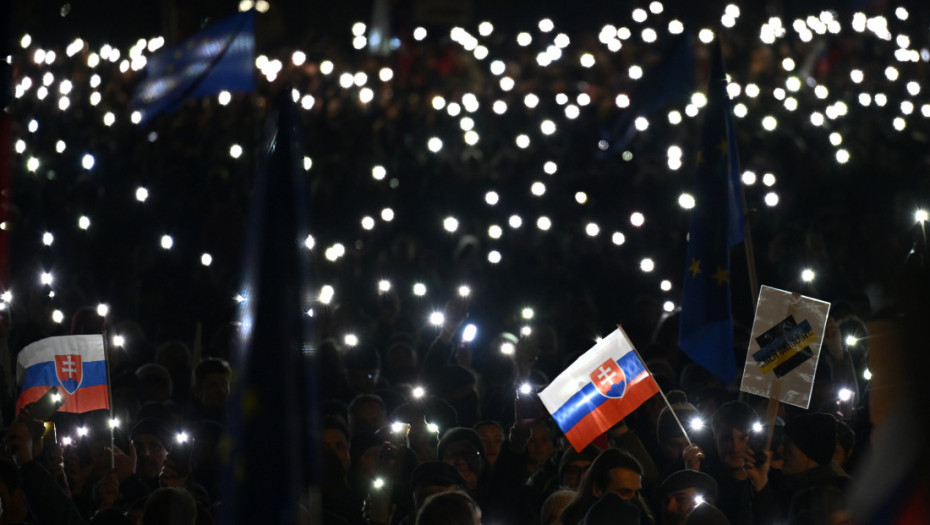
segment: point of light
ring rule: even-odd
[[[391,285],[390,281],[382,279],[378,282],[377,287],[379,292],[381,293],[385,293],[391,290]]]
[[[630,220],[631,224],[636,227],[640,227],[644,224],[645,220],[644,215],[640,212],[635,212],[631,215]]]
[[[927,222],[930,217],[930,213],[926,210],[920,209],[915,212],[914,218],[916,223],[923,223]]]
[[[412,393],[413,397],[418,399],[424,397],[426,393],[425,389],[421,386],[417,386],[413,388]]]
[[[171,236],[166,234],[162,236],[160,240],[160,244],[163,249],[168,250],[172,248],[174,242]]]
[[[850,401],[854,395],[853,391],[847,388],[840,388],[837,394],[838,401],[846,402]]]
[[[524,307],[521,311],[521,317],[524,319],[529,320],[533,318],[535,314],[534,310],[532,308],[528,307]]]
[[[346,346],[353,347],[357,346],[359,343],[358,337],[354,334],[349,333],[344,336],[343,341]]]
[[[421,297],[424,296],[427,292],[427,287],[422,283],[415,283],[413,287],[413,291],[414,295]]]
[[[58,324],[62,323],[64,319],[64,315],[61,311],[56,309],[52,313],[52,321],[57,324]]]
[[[614,244],[618,246],[623,245],[625,242],[625,236],[623,233],[619,232],[614,232],[611,239]]]
[[[502,260],[502,256],[499,251],[495,250],[491,250],[488,254],[487,259],[492,264],[498,264]]]
[[[655,268],[655,262],[650,258],[643,258],[640,263],[640,269],[644,272],[652,272]]]
[[[446,217],[443,222],[443,228],[448,232],[453,233],[459,228],[459,223],[457,219],[453,217]]]
[[[815,273],[813,270],[809,269],[804,269],[801,274],[801,277],[804,282],[812,282],[815,278]]]
[[[97,314],[102,317],[106,317],[109,312],[109,307],[108,305],[104,303],[99,303],[96,309]]]
[[[696,203],[694,197],[687,193],[682,193],[678,199],[678,203],[681,208],[689,210],[694,208]]]
[[[81,216],[78,220],[78,227],[82,230],[86,230],[90,227],[91,223],[90,219],[86,216]]]
[[[444,316],[442,312],[435,311],[429,314],[429,323],[435,326],[442,326],[444,322]]]
[[[513,355],[515,352],[515,345],[510,342],[505,342],[500,345],[500,350],[502,354],[507,355]]]
[[[690,420],[689,425],[692,430],[698,431],[703,429],[705,424],[702,418],[695,416]]]
[[[335,292],[334,288],[330,285],[324,285],[321,289],[318,295],[318,301],[323,304],[330,304],[334,296]]]
[[[462,341],[467,343],[473,341],[477,334],[477,327],[473,324],[469,324],[465,326],[462,335]]]

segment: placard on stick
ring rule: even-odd
[[[762,396],[807,409],[809,405],[822,342],[831,303],[763,285],[760,292],[740,390]]]

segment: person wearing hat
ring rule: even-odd
[[[465,480],[454,466],[440,461],[427,461],[417,465],[412,472],[410,484],[413,500],[413,511],[400,521],[400,525],[410,525],[414,523],[417,514],[427,499],[436,494],[451,491],[465,491]]]
[[[663,525],[683,525],[690,512],[702,503],[716,504],[718,494],[716,481],[706,473],[692,470],[680,470],[668,476],[657,488],[656,494],[661,506],[660,513]]]
[[[172,441],[172,430],[169,423],[161,419],[151,417],[147,417],[140,420],[134,425],[129,434],[131,451],[129,456],[118,447],[114,447],[114,453],[120,493],[125,501],[132,501],[146,496],[159,487],[159,476],[168,454],[168,450]],[[134,456],[135,462],[131,462]]]
[[[829,413],[813,413],[798,416],[788,421],[785,426],[783,444],[783,453],[785,460],[783,470],[783,478],[779,493],[779,501],[783,510],[789,509],[793,497],[800,492],[815,487],[832,487],[843,490],[851,479],[848,475],[831,465],[837,444],[837,420]]]

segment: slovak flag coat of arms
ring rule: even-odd
[[[539,393],[539,397],[576,451],[580,451],[595,439],[641,405],[645,401],[659,392],[659,388],[634,349],[626,334],[619,328],[591,348],[564,371],[547,387]]]
[[[48,338],[32,343],[21,350],[17,357],[17,381],[21,390],[16,405],[17,412],[27,405],[39,399],[51,387],[56,387],[64,402],[58,411],[80,413],[110,407],[103,335],[74,335]]]

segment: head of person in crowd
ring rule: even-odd
[[[783,471],[785,475],[797,475],[818,467],[829,465],[833,458],[837,445],[837,421],[832,415],[824,413],[813,413],[797,416],[786,423],[784,431],[783,448],[784,464]]]
[[[847,463],[853,452],[855,445],[855,433],[849,425],[843,421],[837,421],[837,446],[833,458],[837,465],[843,468],[847,467]]]
[[[558,470],[559,487],[566,489],[577,489],[583,477],[602,450],[593,445],[589,445],[579,452],[571,448],[565,451],[560,460]]]
[[[679,467],[683,465],[683,452],[690,442],[683,432],[681,426],[690,429],[693,421],[697,418],[702,421],[700,413],[693,405],[684,400],[672,402],[670,397],[671,408],[666,407],[660,412],[656,429],[657,440],[662,454],[660,458],[656,458],[662,467],[667,468],[674,465]],[[695,423],[695,427],[699,425]]]
[[[490,420],[485,420],[475,424],[473,428],[478,434],[484,447],[485,452],[485,456],[489,465],[493,466],[497,460],[501,452],[506,436],[504,429],[501,424],[496,421]]]
[[[378,386],[380,380],[381,366],[381,359],[377,350],[369,345],[361,344],[357,346],[348,348],[343,357],[344,361],[345,375],[349,390],[353,396],[364,394],[371,394]]]
[[[349,453],[350,480],[354,485],[359,486],[370,481],[374,476],[377,470],[378,462],[378,456],[380,452],[382,444],[382,440],[373,433],[361,433],[351,437]]]
[[[221,414],[225,411],[226,402],[229,394],[232,370],[228,362],[223,359],[210,357],[204,359],[194,367],[191,392],[198,405],[205,410]]]
[[[448,430],[444,433],[437,446],[437,455],[439,460],[454,466],[466,481],[466,489],[471,492],[476,488],[487,470],[487,463],[484,454],[484,448],[478,433],[471,428],[461,427],[456,427]]]
[[[460,491],[447,491],[430,496],[424,503],[417,514],[415,525],[480,525],[482,513],[480,507],[467,493]]]
[[[552,525],[559,522],[564,511],[575,495],[575,491],[568,489],[560,489],[549,495],[544,501],[540,510],[540,525]]]
[[[166,421],[156,418],[148,417],[142,419],[135,424],[131,430],[129,436],[136,451],[136,473],[144,479],[155,478],[159,475],[168,453],[168,448],[172,442],[173,436],[172,428]]]
[[[163,366],[156,363],[148,363],[139,367],[135,373],[138,379],[139,390],[140,394],[140,403],[152,402],[163,403],[171,399],[173,387],[173,382],[168,370]]]
[[[384,402],[379,396],[371,394],[362,394],[355,397],[351,402],[348,408],[348,422],[350,435],[365,432],[374,432],[385,425],[387,421],[387,411]]]
[[[668,476],[656,489],[656,495],[661,507],[662,525],[682,525],[691,511],[703,503],[716,504],[718,493],[717,483],[712,477],[702,472],[690,470],[681,470]]]
[[[409,447],[417,456],[420,461],[437,459],[436,455],[439,438],[447,429],[457,426],[457,416],[455,410],[447,403],[438,397],[428,395],[414,401],[400,406],[391,414],[390,421],[403,422],[411,425],[408,437]]]
[[[192,451],[193,451],[193,442],[188,438],[180,438],[173,439],[159,474],[159,485],[165,487],[172,486],[185,487],[190,482],[194,467]]]
[[[606,493],[594,503],[592,505],[585,515],[582,523],[585,525],[639,525],[641,522],[641,510],[629,500],[625,499],[614,493]]]
[[[177,487],[162,487],[154,491],[146,500],[141,521],[141,525],[161,525],[165,524],[180,525],[194,525],[197,517],[197,507],[194,498],[187,490]]]
[[[607,449],[600,453],[595,459],[581,481],[574,499],[566,509],[562,519],[567,525],[580,523],[589,509],[599,498],[608,493],[612,493],[625,500],[631,500],[636,499],[642,487],[643,470],[639,461],[626,451],[618,449]]]
[[[464,479],[455,467],[440,461],[428,461],[418,464],[413,470],[410,482],[414,505],[414,512],[418,511],[429,497],[442,492],[459,490],[463,492],[466,488],[466,483]]]
[[[455,409],[459,425],[466,426],[473,426],[480,418],[480,409],[475,374],[463,366],[450,364],[443,367],[438,376],[432,383],[438,390],[439,396]]]
[[[547,420],[535,420],[530,425],[531,435],[526,445],[527,457],[527,466],[531,471],[535,471],[557,450],[553,436],[552,428]]]
[[[328,450],[339,459],[345,474],[348,475],[350,464],[350,446],[351,440],[349,431],[342,422],[335,418],[331,417],[326,417],[323,421],[321,436],[324,449]]]
[[[742,476],[745,463],[751,451],[749,444],[749,440],[753,424],[759,420],[755,412],[748,404],[741,401],[730,401],[720,406],[714,414],[712,422],[716,455],[721,467],[725,470],[737,476]]]
[[[415,348],[408,342],[401,340],[389,342],[387,349],[384,352],[383,373],[388,382],[393,386],[408,385],[413,384],[416,380],[418,369],[418,357]]]

